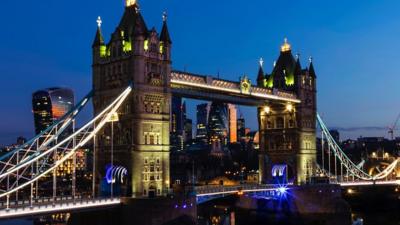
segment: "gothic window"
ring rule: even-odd
[[[150,136],[149,140],[149,144],[152,145],[156,144],[155,143],[154,136],[153,134],[148,135]]]
[[[146,197],[147,193],[146,189],[144,189],[143,193]]]
[[[158,196],[159,195],[161,194],[161,190],[159,189],[157,189]]]
[[[157,180],[160,180],[160,176],[158,174],[157,176]]]
[[[154,181],[154,175],[150,175],[150,181]]]
[[[150,167],[150,172],[154,172],[155,171],[155,167],[154,164],[151,164]]]
[[[157,165],[158,164],[160,164],[160,159],[158,157],[156,160]]]
[[[148,164],[148,160],[147,156],[144,160],[144,163],[147,164]]]
[[[154,112],[154,105],[152,103],[150,106],[150,112]]]
[[[283,128],[284,128],[284,119],[281,117],[277,117],[276,120],[276,128],[280,129]]]

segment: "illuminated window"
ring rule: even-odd
[[[146,52],[149,48],[149,44],[147,38],[144,42],[144,49]]]

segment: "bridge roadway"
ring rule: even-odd
[[[35,200],[31,203],[30,201],[10,201],[8,208],[6,202],[0,202],[0,219],[5,219],[26,217],[66,212],[85,210],[93,210],[95,209],[112,207],[121,204],[121,198],[94,198],[96,199],[88,198],[87,199],[81,198],[74,198],[70,197],[57,197],[54,202],[52,198],[43,198]]]
[[[198,197],[214,195],[229,194],[243,193],[252,192],[263,192],[272,191],[276,191],[280,188],[276,185],[268,184],[263,185],[255,184],[248,185],[250,184],[242,184],[244,185],[226,186],[221,185],[215,186],[211,185],[207,186],[201,186],[195,187],[196,195]]]
[[[6,202],[0,202],[0,219],[4,219],[17,218],[49,214],[85,210],[95,210],[95,209],[112,207],[121,204],[121,198],[98,198],[94,199],[90,198],[73,198],[69,196],[67,197],[57,197],[54,202],[52,198],[43,198],[35,200],[31,203],[29,200],[21,201],[10,201],[8,207]],[[195,187],[196,195],[199,204],[206,201],[232,194],[254,192],[268,192],[272,195],[280,189],[275,185],[255,185],[220,186],[203,186]]]
[[[373,185],[382,186],[400,186],[400,179],[396,180],[390,180],[384,181],[386,180],[367,181],[351,181],[339,182],[340,186],[346,187],[349,186],[375,186]]]
[[[95,209],[112,207],[121,204],[121,198],[98,198],[94,199],[90,198],[73,198],[69,196],[67,197],[57,197],[54,202],[52,198],[43,198],[35,200],[31,203],[29,200],[21,201],[10,201],[8,207],[6,202],[0,202],[0,219],[5,219],[25,217],[50,214],[55,213],[67,212],[85,210],[95,210]],[[194,187],[198,204],[200,204],[210,200],[234,194],[255,193],[261,193],[273,197],[284,193],[294,185],[282,186],[271,184],[244,184],[242,185],[228,186],[218,185],[200,186]],[[385,185],[400,185],[400,180],[395,180],[391,181],[354,181],[337,183],[343,187],[352,186],[362,186]]]

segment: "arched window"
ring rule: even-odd
[[[154,134],[150,134],[149,136],[150,136],[149,140],[149,144],[151,145],[155,145],[155,139]]]

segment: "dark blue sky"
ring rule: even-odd
[[[400,68],[399,44],[400,26],[399,1],[324,1],[317,0],[299,1],[282,0],[278,1],[256,0],[249,1],[223,0],[184,1],[180,0],[141,0],[140,5],[148,26],[160,29],[162,12],[167,9],[169,27],[173,42],[173,67],[198,73],[215,74],[219,71],[223,78],[237,80],[240,75],[247,74],[255,81],[259,56],[265,59],[265,71],[270,72],[273,62],[279,54],[279,49],[284,37],[288,37],[294,53],[299,52],[304,66],[309,55],[313,56],[318,77],[318,109],[329,126],[348,128],[361,127],[384,127],[390,125],[400,111]],[[31,93],[38,89],[53,86],[67,86],[75,89],[78,99],[91,89],[91,46],[95,33],[97,16],[101,15],[103,19],[103,32],[107,40],[122,16],[124,0],[97,0],[27,1],[3,0],[0,9],[0,79],[1,83],[0,94],[1,107],[0,116],[0,144],[12,143],[18,135],[30,136],[34,130],[31,112]],[[375,135],[385,136],[387,131],[378,129],[365,129],[343,133],[348,137]],[[251,128],[256,128],[256,123],[254,110],[242,108]]]

